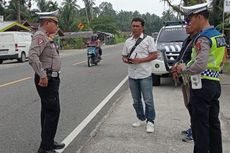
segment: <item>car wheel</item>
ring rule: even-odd
[[[24,62],[26,61],[26,55],[23,51],[21,54],[21,58],[18,59],[18,61],[23,63]]]
[[[160,86],[160,76],[158,75],[152,74],[152,85],[155,86]]]

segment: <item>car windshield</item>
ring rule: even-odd
[[[161,30],[158,40],[158,43],[176,42],[183,42],[186,38],[189,35],[187,35],[184,27],[176,27],[174,28],[166,28]]]

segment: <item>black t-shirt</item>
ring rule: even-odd
[[[193,42],[190,41],[193,41],[196,37],[198,35],[193,35],[195,36],[188,36],[184,41],[182,45],[182,47],[179,55],[176,61],[177,62],[181,60],[181,57],[184,64],[185,62],[186,64],[191,60],[191,56],[192,52]]]

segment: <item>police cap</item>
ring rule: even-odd
[[[58,22],[58,10],[50,12],[36,12],[36,13],[39,17],[40,20],[46,19],[50,19],[56,21],[54,22]]]
[[[201,3],[203,4],[199,4],[191,6],[183,6],[181,7],[186,15],[187,18],[197,14],[199,14],[206,11],[208,12],[208,3]]]

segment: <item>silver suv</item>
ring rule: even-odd
[[[158,34],[156,41],[156,47],[159,52],[160,50],[160,55],[157,59],[152,61],[152,73],[153,85],[155,86],[159,86],[160,84],[160,78],[163,77],[169,77],[170,75],[170,69],[175,62],[180,53],[183,41],[185,40],[188,35],[186,34],[184,22],[180,21],[176,22],[165,22],[165,26],[162,27]]]

